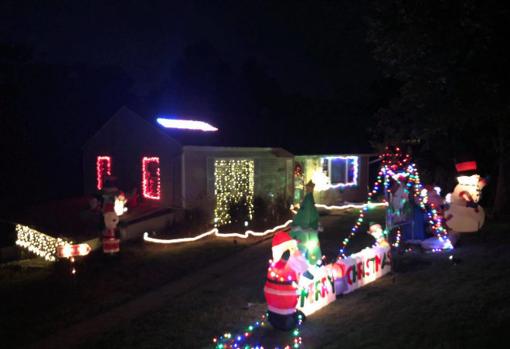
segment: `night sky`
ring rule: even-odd
[[[12,162],[39,176],[38,182],[18,174],[6,181],[7,192],[23,183],[23,190],[16,190],[17,198],[30,193],[40,198],[78,194],[81,190],[81,147],[123,104],[151,121],[159,114],[174,114],[208,121],[219,127],[222,134],[233,146],[281,146],[296,154],[370,152],[367,131],[371,116],[380,104],[381,75],[366,42],[365,3],[349,1],[320,2],[254,1],[152,1],[147,4],[136,1],[88,1],[84,2],[36,1],[3,1],[0,5],[0,43],[3,47],[2,71],[6,98],[2,109],[9,127],[4,128],[3,140],[15,145],[15,151],[7,153]],[[19,59],[19,49],[28,52]]]
[[[151,1],[143,5],[138,1],[123,1],[121,5],[112,1],[62,2],[24,1],[22,6],[18,1],[4,1],[0,8],[2,25],[1,40],[5,42],[21,42],[33,47],[38,60],[53,63],[85,63],[95,65],[112,65],[122,67],[134,80],[133,91],[139,95],[145,95],[168,77],[168,73],[187,45],[206,40],[217,50],[220,56],[237,68],[247,59],[256,58],[266,67],[269,74],[277,79],[285,92],[322,97],[337,97],[346,92],[353,95],[365,93],[376,73],[365,38],[362,14],[363,6],[359,2],[345,1],[324,2],[224,1]]]

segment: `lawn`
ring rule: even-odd
[[[507,328],[510,323],[510,271],[508,267],[510,260],[510,223],[490,223],[485,227],[483,236],[464,237],[450,260],[450,254],[430,254],[410,253],[399,257],[399,271],[383,278],[353,293],[338,299],[332,304],[309,317],[303,326],[304,348],[464,348],[495,347],[500,340],[510,339]],[[212,282],[190,291],[186,296],[168,302],[157,310],[112,330],[100,338],[92,338],[81,344],[79,348],[193,348],[212,347],[211,338],[227,330],[235,332],[257,319],[266,309],[262,292],[267,260],[254,261],[251,265],[242,265]],[[326,228],[320,239],[324,249],[333,251],[337,244],[332,242],[343,235],[340,231],[349,226],[356,215],[323,218]],[[267,328],[268,344],[289,342],[290,336]]]
[[[100,250],[77,263],[77,274],[71,275],[68,263],[50,263],[37,259],[26,260],[0,265],[0,297],[3,301],[0,322],[0,331],[3,344],[8,344],[8,348],[20,346],[36,341],[55,331],[124,303],[150,290],[157,288],[214,262],[243,250],[247,246],[257,243],[260,239],[253,238],[242,240],[208,238],[194,243],[175,245],[159,245],[140,242],[124,243],[120,255],[116,257],[103,256]]]

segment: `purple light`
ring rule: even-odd
[[[205,122],[192,120],[177,119],[158,117],[157,122],[164,127],[167,128],[181,129],[196,130],[207,132],[217,131],[217,128]]]

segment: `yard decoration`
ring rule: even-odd
[[[477,174],[477,163],[474,161],[461,162],[456,164],[456,168],[459,176],[457,178],[458,183],[450,197],[451,197],[450,205],[445,214],[447,226],[453,231],[457,233],[468,233],[477,232],[483,226],[485,219],[485,213],[483,208],[478,203],[480,199],[482,189],[486,185],[486,181]]]
[[[356,289],[374,281],[391,271],[391,257],[390,246],[381,247],[377,246],[370,248],[366,248],[359,252],[351,255],[344,259],[340,259],[336,262],[335,270],[341,270],[342,276],[338,275],[335,280],[335,289],[337,295],[350,293]]]
[[[367,248],[345,259],[339,259],[335,263],[324,265],[314,258],[310,264],[310,259],[305,260],[300,251],[310,255],[308,247],[291,237],[309,237],[303,233],[308,231],[317,233],[319,225],[319,216],[313,200],[313,183],[309,182],[307,186],[307,193],[299,211],[291,225],[291,236],[283,231],[276,233],[272,243],[272,253],[273,259],[268,268],[264,292],[268,307],[267,320],[275,329],[293,332],[293,343],[275,347],[284,349],[298,348],[303,344],[300,335],[300,326],[306,316],[327,305],[335,300],[337,295],[348,293],[379,278],[391,270],[391,263],[390,248],[385,239],[380,225],[373,225],[371,231],[375,235],[379,245],[371,248]],[[234,348],[258,349],[267,347],[259,344],[253,345],[247,344],[247,340],[256,329],[264,326],[265,315],[262,321],[258,321],[253,325],[249,325],[244,333],[233,335],[228,332],[222,336],[212,339],[216,349]],[[370,202],[366,205],[361,206],[363,212],[370,207]],[[317,241],[316,247],[320,249],[317,235]]]
[[[120,192],[119,195],[115,196],[114,208],[114,212],[119,216],[123,215],[128,210],[126,206],[128,200],[123,192]]]
[[[117,230],[117,226],[119,222],[119,218],[113,209],[113,205],[109,204],[105,204],[103,216],[104,216],[104,221],[105,227],[103,231],[103,236],[102,240],[103,248],[103,252],[106,254],[117,254],[120,250],[120,239],[117,238],[118,231]]]
[[[298,323],[298,313],[296,308],[298,300],[297,296],[298,285],[300,276],[307,271],[308,265],[306,261],[301,255],[297,247],[296,241],[292,239],[290,235],[283,231],[281,231],[275,234],[272,244],[273,256],[278,259],[271,261],[268,269],[264,292],[268,307],[268,320],[275,328],[286,331],[290,330],[296,327]]]
[[[392,235],[394,248],[407,239],[406,229],[413,226],[410,222],[415,219],[425,218],[425,223],[429,225],[433,235],[432,237],[421,241],[421,246],[425,249],[435,252],[454,248],[448,236],[448,232],[439,208],[435,206],[434,202],[429,201],[427,191],[423,191],[424,187],[421,183],[419,173],[409,154],[404,154],[399,147],[389,147],[380,155],[381,166],[376,180],[371,191],[368,195],[368,205],[360,209],[359,217],[348,236],[341,243],[339,258],[343,259],[347,258],[346,248],[352,238],[358,231],[364,220],[365,213],[368,209],[373,198],[379,191],[383,190],[385,202],[389,202],[391,207],[387,211],[386,228]],[[407,204],[411,209],[403,209]],[[407,202],[404,202],[407,194]]]
[[[298,243],[298,248],[312,266],[321,261],[322,255],[318,236],[319,220],[319,215],[313,197],[314,183],[310,180],[306,186],[306,194],[300,208],[295,217],[291,225],[291,235]]]
[[[371,224],[369,228],[368,232],[376,241],[376,245],[380,247],[389,247],[389,243],[386,239],[383,228],[380,224]]]

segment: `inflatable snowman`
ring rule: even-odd
[[[118,234],[118,230],[117,226],[119,222],[119,217],[115,212],[112,204],[106,204],[104,208],[104,212],[103,214],[105,227],[103,231],[102,238],[103,252],[110,255],[117,254],[120,250],[120,240],[117,236]]]
[[[468,233],[477,232],[483,226],[485,219],[485,213],[482,207],[478,205],[481,195],[481,191],[486,184],[485,180],[476,174],[477,166],[475,161],[456,163],[456,168],[459,175],[457,178],[458,183],[454,189],[450,196],[450,207],[446,210],[445,215],[446,226],[456,233]]]

